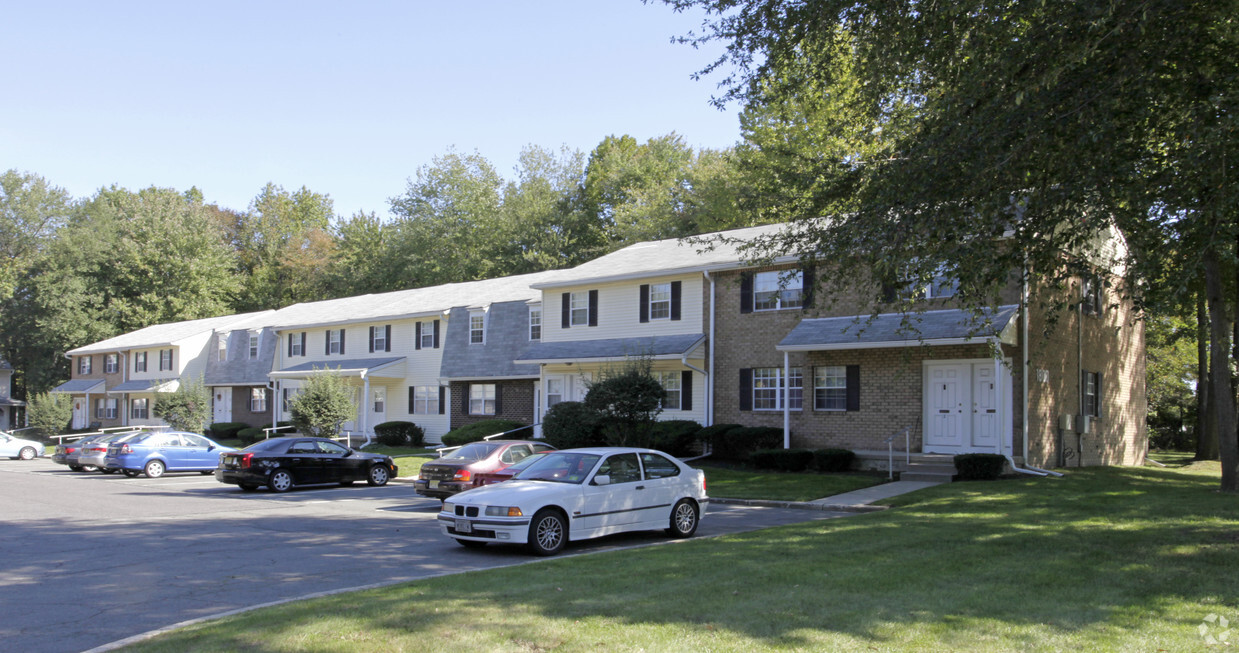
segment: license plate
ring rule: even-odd
[[[471,523],[466,520],[455,520],[455,531],[458,533],[471,533],[472,531]]]
[[[428,482],[428,486],[430,489],[434,489],[438,487],[439,485],[439,481],[433,480],[429,481]]]

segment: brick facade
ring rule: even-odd
[[[231,388],[232,394],[232,408],[231,413],[232,421],[245,423],[252,427],[267,427],[273,424],[273,414],[272,410],[274,399],[273,390],[264,387],[267,396],[266,411],[257,412],[251,411],[251,395],[252,387],[244,386],[234,386]]]
[[[450,385],[450,397],[451,429],[478,422],[495,419],[515,420],[527,424],[533,424],[535,409],[535,392],[538,381],[531,379],[478,381],[484,383],[492,383],[496,386],[501,398],[499,408],[494,415],[472,415],[468,413],[469,403],[469,387],[473,382],[454,381]]]

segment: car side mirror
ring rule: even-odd
[[[609,475],[604,474],[600,474],[595,476],[593,480],[593,485],[602,486],[608,485],[611,483],[611,479]]]
[[[208,445],[207,450],[208,451],[212,451],[216,448],[215,445]]]

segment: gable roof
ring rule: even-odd
[[[745,257],[740,249],[741,243],[778,233],[789,226],[782,223],[704,234],[686,239],[670,239],[637,243],[585,263],[566,271],[564,275],[535,283],[534,288],[544,289],[613,281],[729,269],[744,266]],[[709,242],[718,237],[741,242]]]
[[[235,324],[253,321],[273,312],[273,310],[253,313],[223,316],[149,326],[144,328],[67,351],[66,356],[113,352],[139,348],[150,348],[173,345],[180,340]]]
[[[339,325],[432,316],[456,307],[483,307],[497,302],[514,301],[531,301],[540,299],[541,293],[531,288],[532,284],[557,278],[568,271],[557,270],[484,280],[446,284],[435,286],[298,304],[278,310],[266,321],[267,325],[279,330]]]
[[[883,314],[873,317],[862,315],[802,320],[775,348],[779,351],[813,351],[902,347],[920,345],[979,344],[993,338],[1008,344],[1014,344],[1017,304],[983,310],[979,316],[965,310],[953,309],[904,314],[900,313]]]

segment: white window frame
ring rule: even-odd
[[[470,385],[469,410],[469,415],[481,415],[492,416],[496,414],[496,408],[495,404],[496,396],[496,384],[481,384],[475,383]]]
[[[116,398],[107,398],[105,405],[104,419],[117,419],[118,415],[118,408],[119,400]]]
[[[173,362],[173,349],[160,349],[160,371],[174,371]],[[166,359],[164,358],[166,353]]]
[[[262,413],[267,411],[267,394],[265,388],[252,388],[250,399],[250,413]]]
[[[561,377],[546,378],[546,405],[548,409],[553,406],[566,400],[567,384],[566,378]]]
[[[1098,372],[1084,371],[1085,383],[1082,394],[1082,414],[1096,418],[1101,416],[1100,405],[1101,398],[1098,393]]]
[[[249,337],[249,360],[255,360],[259,357],[260,339],[258,335],[252,334]]]
[[[671,290],[672,286],[671,282],[649,284],[649,297],[648,312],[649,320],[670,320],[671,316]]]
[[[143,373],[147,371],[148,352],[143,351],[135,353],[134,358],[134,368],[135,374],[139,372]]]
[[[532,341],[540,341],[542,329],[542,311],[541,307],[529,307],[529,339]]]
[[[290,333],[289,355],[291,357],[302,356],[304,355],[301,344],[302,344],[300,333]]]
[[[372,388],[372,405],[373,413],[378,414],[385,414],[386,398],[386,387],[379,386]]]
[[[105,398],[99,398],[96,400],[95,413],[95,417],[98,419],[103,419],[105,408]]]
[[[847,411],[847,366],[819,366],[814,368],[814,411]]]
[[[119,354],[112,353],[114,354],[105,354],[104,369],[105,374],[114,374],[119,372]]]
[[[226,335],[222,334],[217,334],[217,360],[220,362],[227,362],[227,353],[228,339]]]
[[[787,395],[789,410],[797,411],[802,409],[803,401],[803,376],[801,367],[792,367],[790,371],[792,384],[790,388],[784,388],[784,367],[752,368],[752,406],[754,411],[783,411],[783,398]]]
[[[469,340],[470,344],[485,344],[486,318],[486,313],[481,311],[471,311],[469,314]]]
[[[434,325],[434,321],[429,321],[425,322],[419,322],[420,326],[420,349],[434,349],[434,334],[433,329]]]
[[[753,276],[753,312],[781,310],[802,307],[804,294],[803,287],[804,273],[800,270],[760,271]]]
[[[1084,275],[1081,280],[1081,309],[1084,314],[1098,316],[1102,315],[1103,309],[1103,303],[1102,299],[1104,289],[1099,277],[1092,275]]]
[[[678,371],[659,371],[654,373],[655,376],[664,389],[664,397],[659,401],[664,410],[681,410],[682,403],[682,374]],[[670,401],[673,396],[675,401]]]
[[[79,357],[79,375],[88,375],[92,373],[92,368],[93,364],[92,362],[93,356],[90,355],[86,356]]]
[[[329,329],[327,332],[327,354],[340,354],[342,346],[342,337],[341,330],[337,329]]]
[[[149,398],[134,398],[131,402],[131,419],[149,419]]]
[[[570,326],[588,326],[589,322],[589,291],[575,292],[570,293],[570,318],[569,322]]]
[[[439,386],[416,386],[414,392],[414,399],[413,414],[439,414]]]
[[[374,327],[372,340],[370,344],[374,352],[383,352],[387,350],[387,325],[383,325]]]

